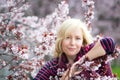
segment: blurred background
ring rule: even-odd
[[[95,4],[95,7],[94,12],[95,12],[94,16],[95,16],[93,20],[92,21],[92,32],[93,36],[95,36],[101,33],[105,36],[108,36],[113,37],[113,38],[118,45],[120,46],[120,0],[94,0]],[[29,8],[26,12],[26,16],[36,16],[40,18],[43,18],[55,11],[55,7],[56,9],[58,5],[58,3],[59,5],[62,0],[27,0],[31,6],[31,8]],[[73,18],[78,18],[83,19],[84,17],[84,10],[81,3],[81,0],[65,0],[69,5],[69,16]],[[116,58],[115,60],[111,62],[113,72],[117,74],[120,78],[120,55],[117,60]],[[0,4],[6,3],[5,2],[5,0],[0,0]]]

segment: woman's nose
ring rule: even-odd
[[[75,44],[75,39],[71,39],[71,40],[70,44],[73,45]]]

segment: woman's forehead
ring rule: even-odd
[[[68,27],[70,28],[66,29],[66,32],[69,32],[80,31],[82,30],[81,27],[75,26],[71,26],[73,27]]]
[[[83,34],[81,29],[79,27],[78,29],[76,28],[68,30],[65,32],[65,35],[72,35],[81,36]]]

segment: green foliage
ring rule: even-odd
[[[115,75],[116,73],[119,79],[120,79],[120,67],[116,66],[118,67],[112,67],[112,71]]]

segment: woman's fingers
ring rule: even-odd
[[[69,77],[72,77],[75,71],[75,66],[79,63],[75,63],[71,66],[70,70],[69,75]]]
[[[85,68],[81,66],[79,66],[74,73],[74,75],[76,75],[82,72]]]
[[[70,69],[67,69],[62,76],[63,77],[59,80],[68,80],[69,72]]]
[[[79,62],[75,62],[71,67],[70,69],[69,76],[72,77],[77,70],[77,69],[79,66],[80,65]]]
[[[71,68],[66,70],[64,74],[63,74],[61,79],[59,80],[68,80],[68,78],[80,73],[84,68],[81,66],[84,62],[85,58],[85,56],[82,57],[71,66]]]
[[[84,55],[83,57],[82,57],[76,62],[71,66],[69,75],[70,77],[74,75],[78,74],[84,69],[81,65],[84,63],[85,57]]]

